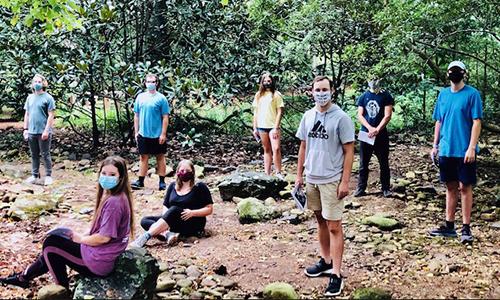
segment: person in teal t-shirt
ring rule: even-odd
[[[432,236],[457,237],[454,222],[459,193],[461,197],[463,225],[461,232],[461,242],[470,244],[473,240],[470,225],[471,213],[473,202],[472,186],[476,183],[476,154],[478,150],[477,146],[481,128],[481,120],[483,116],[481,96],[476,89],[464,83],[464,77],[466,73],[466,66],[461,61],[452,61],[448,67],[448,77],[451,82],[451,86],[442,90],[439,95],[433,115],[435,121],[434,144],[431,153],[432,157],[439,156],[440,180],[446,184],[446,215],[445,224],[428,232]]]
[[[148,162],[150,154],[156,156],[157,164],[157,170],[159,177],[159,190],[166,190],[165,180],[166,168],[165,156],[166,150],[166,137],[170,110],[168,102],[165,96],[157,91],[158,85],[158,77],[153,74],[147,74],[145,81],[146,91],[139,94],[134,103],[134,132],[140,155],[140,160],[139,179],[131,184],[132,189],[139,189],[144,187],[144,181],[148,168]]]
[[[24,128],[23,137],[28,140],[32,161],[32,175],[25,181],[28,183],[35,183],[40,177],[39,167],[40,165],[40,155],[42,156],[46,172],[45,173],[44,184],[49,185],[53,183],[52,174],[52,167],[50,151],[52,136],[52,128],[54,120],[55,110],[55,102],[52,96],[46,92],[48,85],[48,81],[41,74],[37,74],[33,77],[31,85],[33,93],[28,96],[24,108],[25,112],[24,121]]]

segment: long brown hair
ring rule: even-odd
[[[196,176],[194,165],[191,160],[183,159],[185,160],[180,161],[178,164],[176,171],[176,173],[178,173],[181,166],[181,165],[186,164],[192,169],[193,175],[193,179],[189,181],[189,184],[191,188],[194,186],[194,183]],[[184,183],[177,177],[176,180],[176,189],[179,190]]]
[[[35,74],[32,79],[31,84],[31,89],[34,94],[35,92],[35,91],[33,87],[33,83],[35,79],[36,78],[40,78],[42,81],[42,90],[45,92],[48,87],[48,82],[46,78],[43,75],[39,74]]]
[[[135,225],[134,218],[133,202],[131,188],[129,183],[127,167],[126,161],[122,157],[116,156],[110,156],[105,159],[101,162],[98,174],[98,179],[104,166],[111,165],[115,166],[118,170],[119,174],[119,180],[117,186],[110,190],[110,195],[118,195],[122,194],[122,193],[126,195],[130,211],[130,234],[133,239],[133,230]],[[109,196],[103,199],[104,190],[98,182],[97,184],[97,198],[94,211],[94,217],[92,223],[91,229],[91,233],[95,230],[97,225],[97,221],[100,217],[102,208]]]
[[[271,91],[273,95],[273,100],[274,98],[274,94],[276,90],[276,86],[275,79],[269,72],[266,72],[262,74],[262,75],[259,82],[259,90],[257,93],[257,99],[258,99],[263,96],[266,91],[266,88],[265,88],[263,83],[265,78],[267,78],[271,79],[271,84],[270,91]]]

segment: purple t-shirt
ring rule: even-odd
[[[100,217],[97,221],[96,226],[91,230],[90,234],[100,233],[100,235],[112,238],[108,243],[97,246],[93,246],[81,244],[81,252],[84,263],[94,274],[101,276],[107,275],[113,270],[116,258],[126,249],[128,242],[128,238],[130,231],[130,210],[127,198],[125,194],[111,196],[106,200],[102,208]]]

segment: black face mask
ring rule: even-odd
[[[272,87],[272,83],[265,83],[263,84],[264,88],[268,89]]]
[[[453,71],[449,73],[448,72],[448,77],[450,80],[451,81],[456,84],[460,82],[464,77],[464,73],[463,73],[459,71]]]

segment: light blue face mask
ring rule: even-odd
[[[40,91],[43,87],[44,86],[40,83],[35,83],[34,82],[33,87],[35,91]]]
[[[146,88],[150,91],[152,91],[156,89],[156,84],[154,83],[146,83]]]
[[[99,183],[103,189],[108,190],[110,190],[114,188],[118,185],[118,177],[114,176],[110,176],[100,175],[99,179]]]

